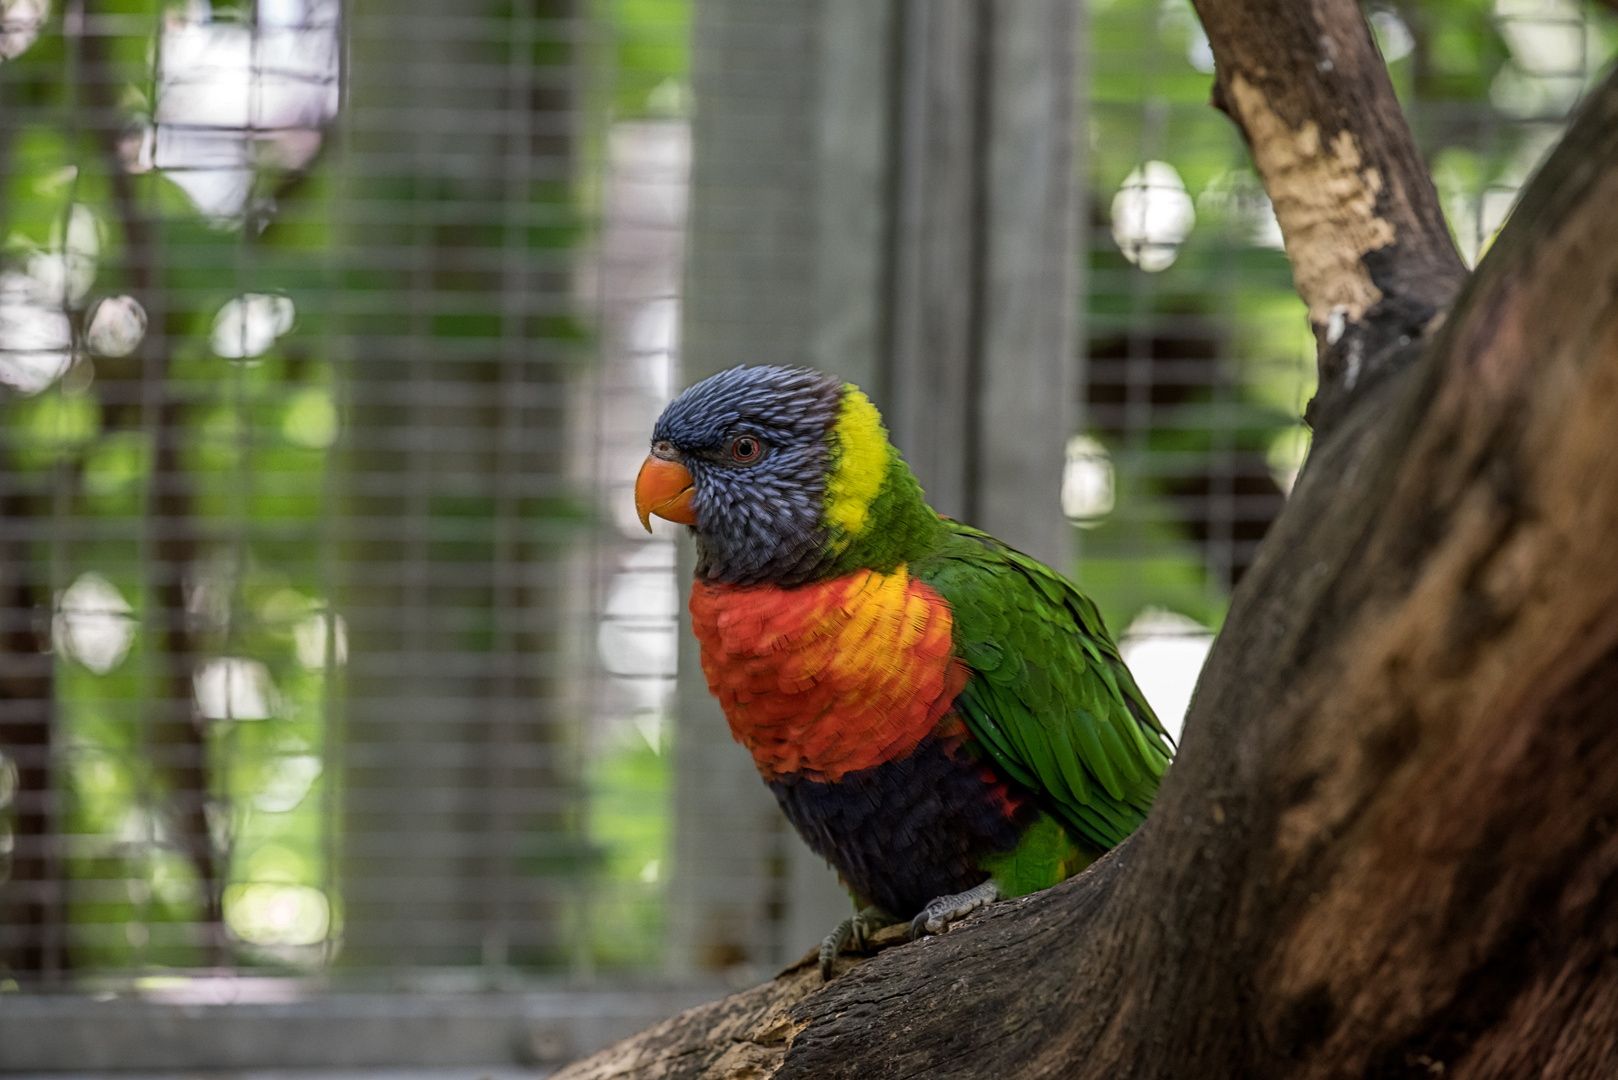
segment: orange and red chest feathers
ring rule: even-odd
[[[690,600],[693,628],[701,646],[702,666],[712,693],[720,702],[735,739],[748,748],[767,781],[794,774],[835,784],[846,774],[905,757],[944,720],[968,678],[967,668],[952,654],[952,617],[947,602],[929,586],[911,578],[902,566],[890,575],[861,570],[828,582],[795,587],[722,585],[696,582]]]

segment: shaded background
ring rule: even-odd
[[[869,388],[936,505],[1070,570],[1097,600],[1154,704],[1176,728],[1212,634],[1303,459],[1315,347],[1269,205],[1231,125],[1207,106],[1212,56],[1185,0],[454,0],[0,0],[0,1067],[34,1070],[553,1063],[797,959],[848,909],[832,875],[793,836],[704,691],[678,620],[689,558],[670,526],[642,533],[628,495],[654,417],[678,387],[735,363],[812,363]],[[1568,0],[1415,0],[1366,8],[1466,259],[1476,261],[1578,96],[1618,49],[1618,22],[1604,5]]]

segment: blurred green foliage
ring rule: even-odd
[[[672,848],[672,782],[668,724],[662,724],[655,745],[621,717],[599,736],[589,762],[589,839],[602,855],[582,937],[587,944],[592,964],[605,971],[655,970],[662,962],[666,887],[670,876]],[[612,46],[610,110],[611,120],[680,119],[689,115],[691,0],[596,0]]]
[[[1147,421],[1108,425],[1106,401],[1092,411],[1091,430],[1113,453],[1116,503],[1111,515],[1082,533],[1076,576],[1097,599],[1110,626],[1120,633],[1146,608],[1166,608],[1217,628],[1228,601],[1229,582],[1187,526],[1185,470],[1197,456],[1246,454],[1268,461],[1279,483],[1297,464],[1307,443],[1298,420],[1313,390],[1314,341],[1247,152],[1232,124],[1208,105],[1213,58],[1188,0],[1090,0],[1087,164],[1091,187],[1087,329],[1093,361],[1148,355],[1161,359],[1203,354],[1218,359],[1219,380],[1181,395],[1155,388]],[[1462,255],[1474,261],[1507,214],[1514,195],[1556,136],[1562,115],[1578,92],[1604,74],[1618,46],[1618,21],[1605,6],[1570,0],[1407,0],[1364,5],[1419,144],[1427,156]],[[1166,162],[1179,176],[1196,216],[1171,265],[1155,274],[1131,264],[1112,237],[1113,197],[1147,161]]]
[[[264,717],[212,721],[205,736],[217,813],[208,825],[227,859],[223,894],[237,961],[291,973],[322,965],[340,915],[332,877],[334,667],[344,641],[331,612],[322,528],[344,414],[340,358],[330,352],[337,176],[318,158],[307,175],[262,177],[257,195],[275,207],[247,223],[210,220],[159,170],[113,179],[119,140],[91,130],[83,54],[71,54],[59,11],[27,53],[0,66],[0,105],[16,115],[0,145],[3,271],[67,252],[76,206],[91,213],[98,246],[94,284],[65,307],[80,351],[96,301],[131,290],[164,297],[142,349],[161,355],[176,395],[191,513],[209,538],[194,586],[204,657],[247,659],[268,678]],[[1281,472],[1299,458],[1299,415],[1312,390],[1313,341],[1283,253],[1264,239],[1265,205],[1236,132],[1207,102],[1210,81],[1200,30],[1186,0],[1090,0],[1086,136],[1090,185],[1087,323],[1092,345],[1176,337],[1204,343],[1219,360],[1224,381],[1154,408],[1147,428],[1095,431],[1114,457],[1117,505],[1084,539],[1076,573],[1117,631],[1154,605],[1217,627],[1228,600],[1227,580],[1211,570],[1175,507],[1171,466],[1224,454],[1259,455]],[[150,570],[154,414],[141,401],[141,354],[87,358],[38,394],[5,393],[0,408],[8,468],[48,493],[32,511],[60,527],[34,551],[58,598],[92,573],[127,603],[127,650],[99,669],[62,644],[68,626],[58,617],[55,673],[64,767],[61,783],[79,967],[148,972],[196,966],[204,955],[187,931],[202,905],[196,868],[174,845],[162,807],[171,782],[149,744],[147,720],[166,673]],[[1618,47],[1618,22],[1595,6],[1567,0],[1411,0],[1368,7],[1465,256],[1475,259],[1554,134],[1570,93],[1599,75]],[[589,852],[547,862],[547,872],[595,878],[586,937],[589,963],[614,970],[653,966],[661,950],[663,884],[669,878],[669,776],[666,750],[634,734],[604,739],[587,766]],[[688,112],[691,0],[596,0],[589,10],[605,76],[592,107],[613,120],[684,116]],[[1112,195],[1148,160],[1173,165],[1197,216],[1167,269],[1151,274],[1128,261],[1110,237]],[[101,0],[93,10],[121,32],[101,39],[117,110],[133,126],[152,113],[152,65],[167,0]],[[254,357],[224,359],[209,341],[224,305],[246,293],[292,300],[298,323]],[[535,180],[529,245],[562,252],[580,241],[594,178]],[[459,543],[486,545],[490,508],[470,502],[434,506]],[[452,338],[501,333],[488,318],[435,314],[431,332]],[[394,270],[348,271],[339,284],[355,296],[392,289]],[[569,529],[581,520],[576,502],[540,499],[531,514]],[[584,337],[572,319],[544,317],[533,332],[559,341]],[[1555,51],[1577,64],[1576,85],[1543,64]],[[581,174],[599,166],[599,154],[584,154]],[[218,4],[220,20],[244,14]]]
[[[615,119],[684,116],[689,95],[689,84],[691,0],[596,0],[610,33],[612,45],[612,102]]]
[[[664,890],[669,876],[671,844],[671,779],[666,737],[655,748],[637,733],[614,736],[593,758],[590,769],[591,836],[603,849],[602,882],[589,911],[589,938],[594,962],[605,970],[646,970],[661,959],[664,925]]]
[[[0,105],[13,113],[0,140],[1,271],[19,276],[40,256],[63,256],[74,213],[94,216],[94,284],[62,305],[73,335],[73,369],[36,393],[0,389],[4,466],[27,480],[40,538],[30,553],[57,602],[55,672],[63,811],[74,969],[91,973],[156,973],[210,962],[195,933],[205,905],[198,870],[173,832],[171,748],[152,744],[152,717],[175,692],[152,559],[159,531],[180,526],[200,539],[185,583],[198,656],[197,697],[245,714],[203,724],[211,844],[220,855],[229,962],[291,973],[323,967],[342,928],[333,861],[341,795],[334,760],[345,630],[331,610],[333,494],[346,407],[335,296],[347,296],[348,329],[392,331],[401,312],[400,268],[340,264],[342,179],[327,150],[300,173],[260,169],[243,215],[210,217],[162,169],[125,172],[118,162],[150,122],[164,20],[186,9],[167,0],[97,0],[97,37],[70,39],[57,10],[25,53],[0,65]],[[611,105],[622,115],[653,115],[684,84],[686,4],[655,0],[609,0],[595,14],[592,33],[613,42]],[[534,178],[524,239],[531,250],[569,251],[585,237],[580,196],[597,185],[583,176]],[[662,777],[606,763],[635,793],[602,818],[604,847],[639,851],[662,825]],[[492,500],[443,498],[433,503],[439,558],[483,557],[495,542]],[[139,349],[127,356],[90,355],[86,341],[97,301],[127,292],[140,297],[151,320]],[[229,306],[254,297],[289,303],[296,319],[263,348],[235,357],[215,339]],[[519,512],[542,544],[568,541],[591,520],[576,497],[525,498]],[[174,423],[186,522],[154,519],[155,432]],[[427,334],[456,339],[501,336],[507,328],[481,312],[427,314]],[[576,841],[563,862],[529,859],[527,871],[578,881],[603,865]],[[500,247],[507,225],[442,227],[436,238],[447,246]],[[530,319],[533,336],[580,346],[587,334],[573,317],[546,313]],[[123,607],[113,615],[67,611],[75,585],[92,579]],[[367,180],[370,205],[434,198],[432,190]],[[110,657],[73,647],[73,629],[125,641]],[[567,62],[564,37],[535,41],[537,63]],[[213,22],[242,25],[252,7],[214,3]],[[467,627],[466,646],[487,648],[495,629],[488,618]],[[643,928],[628,949],[638,964],[655,954],[655,934]],[[167,383],[167,411],[151,401],[152,374]],[[620,957],[628,939],[613,937],[605,948]]]

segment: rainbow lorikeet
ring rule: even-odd
[[[636,484],[636,509],[693,527],[699,560],[689,606],[709,687],[782,808],[809,846],[838,870],[861,911],[829,934],[820,951],[823,973],[844,945],[883,925],[911,918],[911,934],[938,931],[987,903],[1044,889],[1077,872],[1141,824],[1172,756],[1171,742],[1125,666],[1093,603],[1057,572],[975,529],[936,514],[889,438],[876,409],[859,389],[808,369],[740,366],[690,387],[662,413]]]

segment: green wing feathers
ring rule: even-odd
[[[973,673],[959,699],[966,724],[1005,773],[1048,799],[1050,809],[1076,831],[1077,838],[1103,850],[1120,843],[1144,818],[1172,756],[1169,737],[1126,668],[1093,603],[1053,570],[976,530],[951,522],[949,536],[936,555],[911,570],[945,597],[952,609],[957,649]]]

